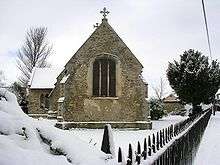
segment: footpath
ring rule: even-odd
[[[203,136],[194,162],[193,165],[220,165],[220,159],[219,161],[220,155],[220,112],[216,112],[215,116],[212,115],[205,131]]]

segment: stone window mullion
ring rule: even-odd
[[[102,83],[101,79],[102,81],[102,73],[101,75],[102,71],[102,67],[100,59],[99,61],[99,96],[101,96],[101,91]]]
[[[115,93],[116,87],[116,81],[115,83],[116,77],[116,65],[114,60],[106,58],[100,58],[102,59],[97,59],[93,64],[93,96],[102,97],[115,97],[116,95],[116,91]]]
[[[109,73],[110,75],[109,70],[109,60],[107,60],[107,96],[109,96]]]

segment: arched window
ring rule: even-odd
[[[40,108],[45,108],[45,99],[44,94],[41,94],[40,97]]]
[[[45,97],[45,108],[49,109],[49,94],[46,94]]]
[[[40,108],[45,109],[49,109],[49,94],[44,94],[46,95],[42,94],[40,96]]]
[[[100,97],[115,97],[116,95],[116,65],[115,60],[107,58],[103,58],[99,59],[96,59],[93,64],[93,96]]]

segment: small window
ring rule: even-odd
[[[44,94],[41,94],[40,97],[40,108],[45,108],[45,99]]]
[[[49,94],[44,94],[46,95],[42,94],[40,96],[40,108],[45,109],[49,109]]]
[[[116,95],[116,64],[114,60],[112,59],[103,58],[101,59],[96,59],[94,63],[93,64],[93,96],[100,97],[115,97]]]
[[[49,94],[46,94],[45,97],[45,108],[49,109]]]

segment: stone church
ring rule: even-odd
[[[34,68],[29,84],[29,93],[28,97],[29,101],[29,109],[30,115],[42,115],[52,111],[56,114],[58,118],[64,120],[59,122],[59,124],[66,124],[67,127],[79,127],[102,128],[105,123],[110,123],[114,127],[127,127],[144,129],[151,128],[151,123],[149,117],[149,112],[146,99],[147,95],[147,83],[144,82],[141,75],[143,66],[110,25],[106,17],[109,12],[105,8],[100,12],[104,15],[101,23],[91,35],[66,64],[63,68],[59,69],[49,68]]]

